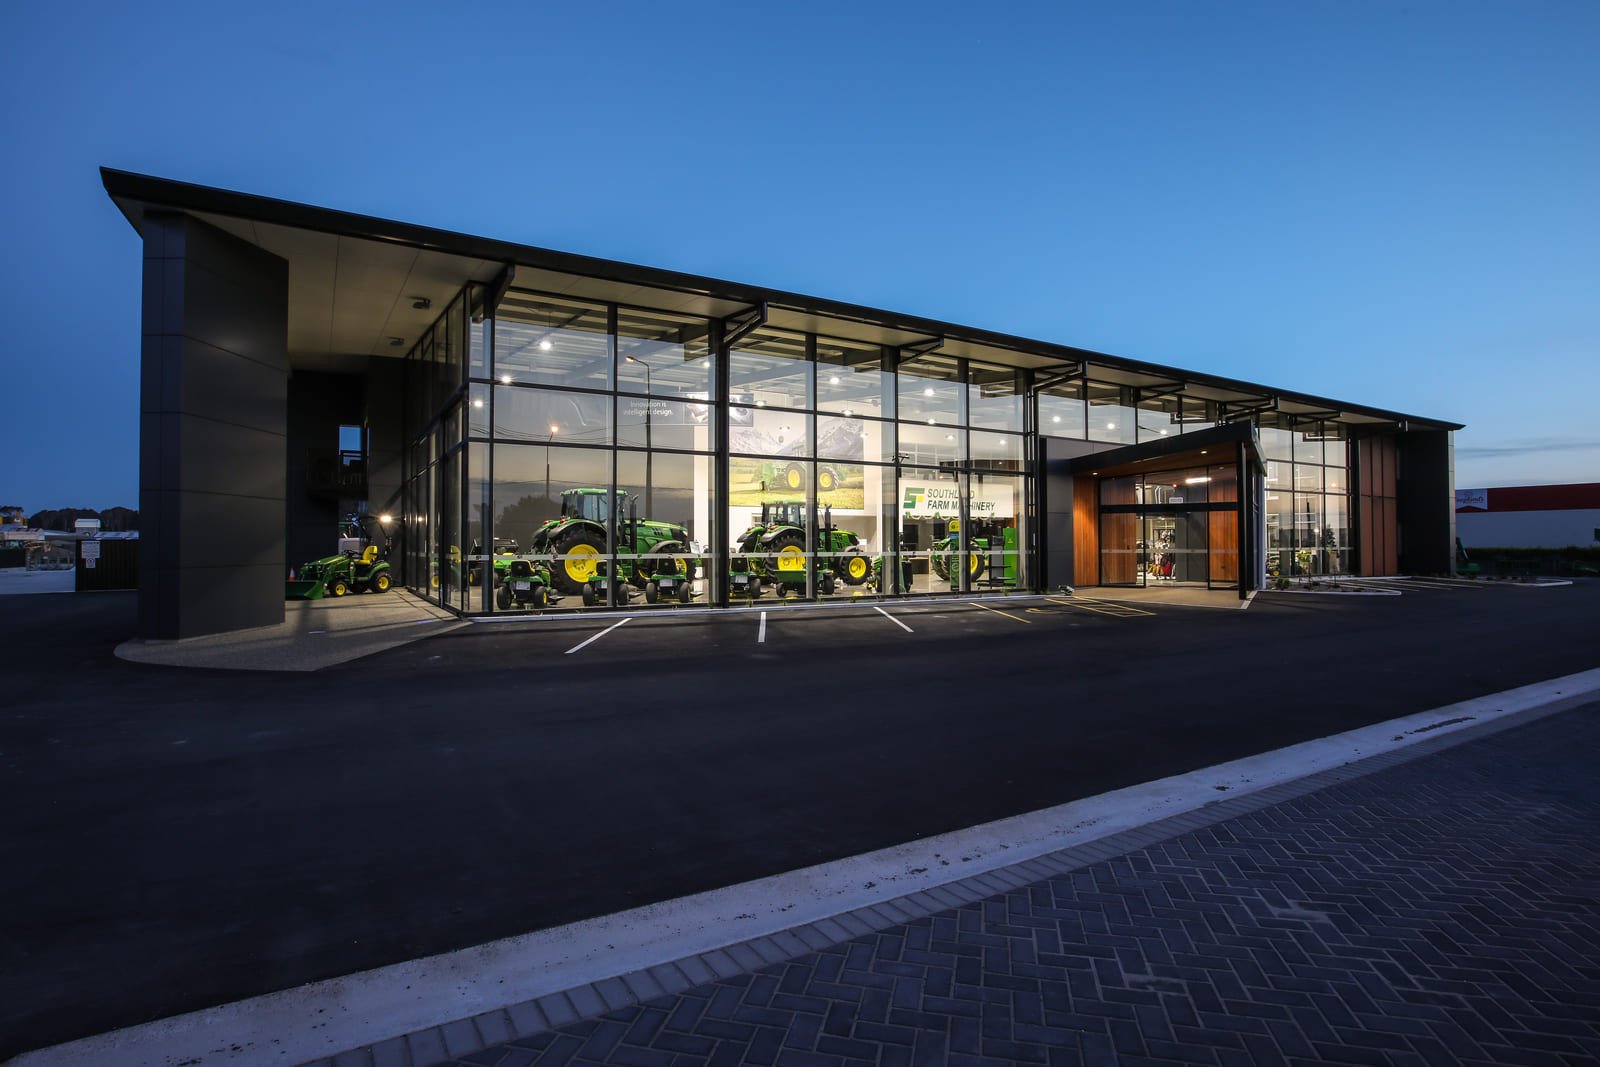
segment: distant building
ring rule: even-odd
[[[1522,486],[1456,490],[1456,523],[1458,535],[1466,547],[1551,548],[1594,545],[1600,538],[1600,483]]]

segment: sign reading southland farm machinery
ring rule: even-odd
[[[940,518],[958,518],[960,514],[960,494],[956,485],[949,483],[930,483],[902,478],[899,482],[902,517],[909,519]],[[1013,488],[1009,485],[972,484],[967,505],[971,519],[1013,518],[1015,514]]]

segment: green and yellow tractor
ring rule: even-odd
[[[388,592],[393,582],[388,560],[379,558],[378,545],[369,545],[358,555],[354,552],[345,552],[306,563],[292,571],[286,587],[286,599],[320,599],[324,597],[341,597],[350,593],[368,591],[379,593]]]
[[[973,536],[966,538],[966,566],[971,582],[976,583],[984,574],[989,565],[992,553],[998,551],[1003,561],[1002,572],[990,578],[1011,585],[1016,581],[1017,554],[1016,529],[978,520],[974,524]],[[960,585],[960,521],[952,518],[947,528],[947,536],[934,542],[931,547],[930,567],[939,578],[950,582],[953,588]]]
[[[637,517],[637,498],[630,500],[627,491],[583,488],[562,492],[561,515],[541,525],[530,541],[530,553],[548,557],[551,583],[558,592],[583,594],[585,604],[593,604],[604,595],[604,587],[611,576],[605,564],[608,524],[615,514],[619,554],[637,558],[619,560],[615,577],[644,591],[646,600],[652,603],[664,595],[685,603],[692,599],[699,547],[690,540],[688,530],[678,524]]]
[[[736,538],[730,570],[732,590],[736,596],[760,597],[763,585],[777,582],[781,594],[785,587],[804,586],[807,580],[807,506],[804,500],[784,500],[763,503],[760,518]],[[867,583],[874,575],[873,561],[855,533],[832,526],[830,509],[824,509],[823,520],[809,549],[816,552],[819,588],[823,595],[833,594],[839,581],[852,587]]]

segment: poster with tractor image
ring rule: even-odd
[[[730,426],[730,451],[746,455],[729,460],[729,504],[758,506],[763,502],[806,497],[814,485],[817,507],[856,512],[864,508],[864,470],[860,463],[862,448],[859,434],[838,442],[820,441],[825,459],[813,459],[805,454],[806,434],[790,432],[788,422],[767,423],[767,419],[759,419],[750,424]],[[791,418],[805,419],[798,413]]]

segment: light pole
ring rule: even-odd
[[[559,426],[552,424],[549,428],[549,433],[546,437],[546,468],[545,489],[546,499],[550,500],[550,459],[549,450],[552,438],[559,432]]]
[[[652,435],[652,408],[653,400],[651,396],[652,367],[640,358],[630,355],[625,357],[626,361],[636,364],[644,368],[646,376],[646,439],[647,459],[645,497],[645,509],[647,518],[653,514],[653,458]]]

